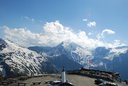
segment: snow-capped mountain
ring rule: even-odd
[[[77,44],[68,42],[62,42],[62,43],[55,47],[39,47],[41,46],[30,47],[28,48],[42,54],[43,55],[44,55],[49,58],[52,59],[54,64],[56,65],[60,65],[64,62],[69,61],[69,60],[75,62],[74,65],[76,64],[77,66],[78,64],[80,65],[87,68],[89,67],[90,68],[99,69],[101,70],[112,71],[121,73],[121,75],[124,79],[125,78],[124,75],[126,75],[126,71],[128,72],[125,68],[122,67],[126,67],[127,64],[128,66],[128,63],[125,64],[125,66],[123,61],[128,62],[127,56],[128,52],[128,48],[127,46],[112,48],[102,47],[98,47],[94,49],[89,49],[88,47],[84,48],[81,46]],[[68,63],[68,67],[70,65],[71,67],[72,63]],[[112,66],[113,63],[116,66]],[[121,69],[125,69],[125,71],[123,70]],[[74,67],[76,67],[75,65]],[[59,60],[60,59],[62,60]],[[65,59],[67,60],[64,60]],[[119,68],[120,67],[122,68]],[[127,76],[128,78],[128,75]]]
[[[76,69],[80,68],[81,67],[91,68],[109,71],[119,72],[120,73],[122,78],[126,79],[128,76],[128,70],[126,67],[128,64],[128,48],[127,46],[112,48],[102,47],[98,47],[94,49],[89,49],[87,46],[86,48],[72,42],[63,42],[58,45],[54,47],[37,46],[29,47],[29,49],[18,45],[8,40],[6,40],[0,39],[0,73],[5,73],[6,71],[6,75],[30,75],[38,74],[46,72],[54,72],[56,71],[56,67],[59,71],[64,65],[67,70]]]
[[[73,54],[76,54],[71,51],[71,50],[75,50],[76,46],[77,45],[72,44],[70,46],[69,44],[67,48],[63,42],[62,43],[55,47],[41,47],[37,46],[33,47],[29,47],[29,49],[33,50],[47,57],[59,70],[63,67],[61,66],[65,66],[65,69],[69,70],[74,69],[80,69],[78,68],[82,67],[81,63],[80,65],[79,62],[75,61],[77,60],[77,56]],[[73,59],[74,57],[74,61]],[[73,45],[75,46],[72,46]]]
[[[96,69],[108,71],[119,72],[121,74],[121,78],[124,79],[128,79],[128,71],[127,67],[128,63],[127,64],[128,60],[128,48],[126,45],[125,47],[109,48],[102,47],[98,48],[96,48],[94,54],[93,53],[94,57],[93,62],[96,66],[94,68]]]
[[[50,59],[53,63],[53,64],[57,65],[58,68],[58,65],[61,65],[61,68],[63,64],[65,67],[69,67],[66,69],[77,69],[84,66],[84,67],[88,67],[94,64],[91,63],[91,59],[93,59],[92,55],[92,51],[88,48],[84,48],[79,45],[72,42],[73,43],[67,42],[63,42],[58,45],[54,47],[46,47],[40,46],[42,47],[38,46],[30,47],[28,48],[42,54],[43,55],[44,55]],[[59,67],[60,69],[60,66]]]
[[[0,39],[0,70],[2,74],[2,71],[6,72],[6,74],[7,76],[12,75],[31,75],[38,74],[46,72],[53,72],[54,68],[52,64],[48,61],[46,57],[43,57],[43,56],[39,54],[34,51],[32,51],[26,48],[20,46],[8,40],[6,40]]]

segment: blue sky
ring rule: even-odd
[[[7,26],[12,29],[17,28],[23,28],[25,27],[34,33],[40,33],[42,30],[43,25],[47,23],[45,22],[54,22],[57,20],[63,25],[69,27],[75,31],[75,32],[84,31],[87,33],[91,33],[94,34],[89,37],[95,37],[96,35],[97,34],[101,32],[105,29],[109,29],[115,32],[113,35],[105,37],[104,40],[109,41],[109,42],[115,40],[120,40],[126,43],[127,45],[128,41],[127,37],[128,31],[128,21],[127,23],[128,17],[128,9],[127,11],[128,5],[128,0],[0,0],[0,27]],[[87,25],[91,22],[96,23],[96,25],[93,25],[89,26]],[[3,33],[1,30],[1,34]],[[83,20],[84,18],[84,22]]]

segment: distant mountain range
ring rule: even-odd
[[[94,49],[84,48],[77,44],[73,43],[65,42],[63,42],[58,45],[59,46],[53,47],[37,46],[29,47],[29,49],[36,51],[36,52],[46,56],[47,58],[51,59],[52,63],[56,65],[56,66],[60,68],[60,64],[61,65],[65,63],[65,66],[67,66],[71,69],[73,68],[69,66],[73,66],[77,68],[78,67],[82,66],[86,68],[90,68],[102,70],[108,71],[119,72],[121,74],[121,78],[126,79],[128,79],[128,71],[127,67],[128,63],[128,47],[126,46],[119,47],[113,48],[102,47],[98,47]],[[75,66],[73,65],[77,65]]]
[[[71,42],[63,42],[58,45],[54,47],[38,46],[34,46],[27,48],[23,47],[8,40],[6,40],[0,39],[0,70],[1,74],[3,71],[3,67],[7,75],[16,75],[34,75],[44,73],[51,73],[56,72],[61,70],[61,69],[63,65],[66,69],[67,70],[73,70],[81,68],[81,67],[90,68],[108,71],[118,72],[121,74],[121,78],[126,79],[128,79],[128,67],[127,69],[128,61],[128,47],[126,46],[119,47],[113,48],[108,48],[104,46],[102,47],[98,47],[93,49],[87,48],[89,47],[84,48],[78,44]]]

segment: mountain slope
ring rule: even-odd
[[[38,54],[37,53],[26,48],[24,48],[8,40],[6,40],[0,39],[0,60],[1,70],[7,71],[6,72],[7,76],[9,76],[11,72],[12,75],[30,75],[39,74],[45,72],[53,72],[54,68],[52,64],[47,60],[48,59]],[[47,66],[50,67],[52,68],[47,68]]]

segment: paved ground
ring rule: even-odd
[[[24,81],[18,81],[18,82],[14,84],[8,85],[6,86],[18,86],[16,85],[20,82],[23,83],[27,83],[26,86],[47,86],[47,84],[45,84],[45,82],[50,81],[60,80],[60,75],[44,75],[41,77],[36,77],[30,78]],[[94,78],[90,78],[85,76],[75,75],[67,75],[67,78],[69,82],[70,82],[75,86],[98,86],[94,84],[95,79]],[[117,86],[128,86],[128,85],[127,85],[124,83],[115,82],[119,85]],[[33,85],[34,82],[42,82],[38,85]],[[2,86],[1,84],[0,86]]]
[[[78,86],[96,86],[94,83],[94,81],[95,79],[82,76],[76,75],[67,75],[67,77],[68,81],[72,83],[73,85]],[[60,80],[60,77],[58,76],[50,75],[52,76],[40,77],[29,79],[23,82],[27,83],[27,86],[33,86],[32,83],[35,82],[39,82],[40,80],[41,84],[37,86],[46,86],[48,85],[44,83],[47,81]]]
[[[67,78],[69,82],[70,82],[75,86],[98,86],[94,83],[95,79],[94,78],[90,78],[85,76],[75,75],[67,75]],[[31,78],[23,82],[27,83],[27,86],[35,86],[31,84],[34,82],[41,82],[41,84],[37,86],[46,86],[48,85],[44,83],[47,81],[49,81],[60,80],[60,76],[58,75],[50,75],[42,77]],[[127,85],[124,83],[115,82],[119,85],[117,86],[128,86],[128,85]]]

